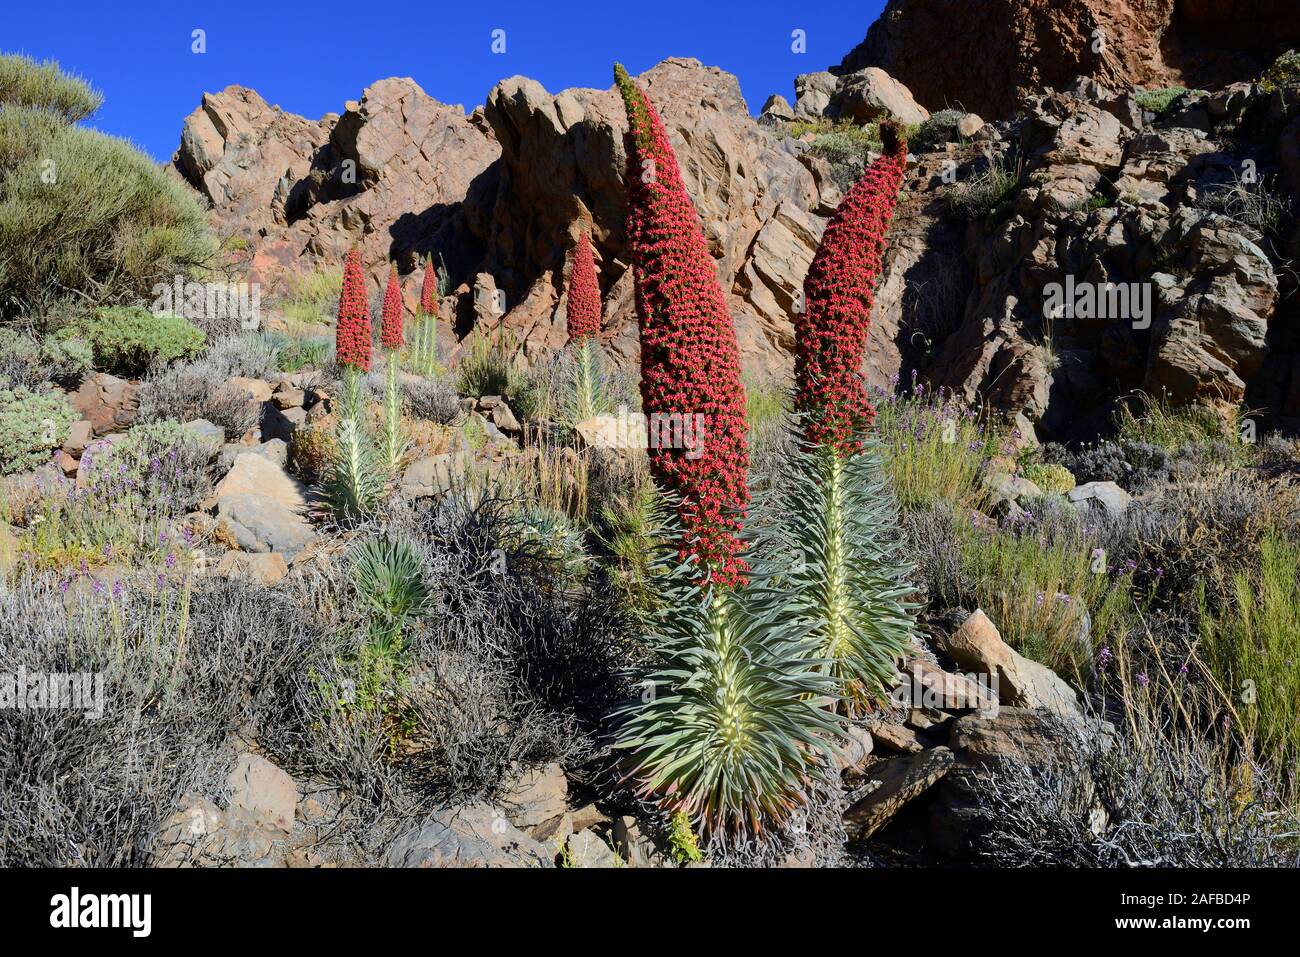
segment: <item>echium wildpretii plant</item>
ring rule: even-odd
[[[648,99],[619,65],[615,74],[628,113],[628,230],[641,342],[643,408],[647,415],[701,416],[702,428],[691,448],[651,447],[648,460],[669,512],[651,570],[661,600],[646,616],[647,643],[658,654],[660,669],[648,676],[641,699],[620,708],[617,748],[626,751],[629,776],[668,810],[685,812],[708,833],[756,832],[778,826],[807,798],[811,778],[826,776],[838,724],[824,705],[833,682],[820,673],[804,636],[783,621],[771,601],[751,602],[747,592],[743,516],[748,503],[745,405],[735,334],[694,207],[686,191],[664,128]]]
[[[570,276],[566,311],[569,354],[566,358],[571,365],[572,390],[569,399],[568,419],[575,424],[607,411],[609,403],[605,393],[597,338],[601,323],[601,300],[593,253],[588,234],[583,233],[575,249]]]
[[[399,378],[400,353],[404,344],[403,331],[403,307],[400,282],[396,266],[392,266],[382,305],[380,341],[385,351],[386,384],[383,417],[382,458],[390,473],[397,473],[409,447],[402,425],[402,408]]]
[[[425,377],[433,377],[441,371],[438,353],[437,330],[437,313],[439,296],[445,294],[446,272],[444,267],[435,268],[431,254],[426,259],[418,313],[412,325],[410,340],[407,344],[405,354],[408,367],[412,372]]]
[[[861,373],[876,282],[880,274],[886,231],[896,204],[905,169],[907,146],[891,122],[880,124],[884,151],[846,195],[829,221],[804,283],[804,309],[796,315],[796,407],[801,448],[777,497],[778,520],[772,524],[777,541],[764,551],[777,559],[764,584],[788,592],[791,611],[816,640],[816,655],[840,684],[839,694],[850,703],[878,696],[892,686],[897,658],[908,653],[915,625],[908,566],[898,557],[896,508],[886,484],[879,452],[866,434],[875,415]]]
[[[746,404],[734,327],[694,206],[684,186],[667,134],[649,101],[620,66],[615,69],[631,128],[627,136],[628,241],[634,273],[634,288],[641,347],[641,388],[643,411],[650,419],[696,422],[705,436],[693,450],[653,446],[649,450],[650,469],[662,485],[679,495],[679,517],[686,533],[680,555],[696,555],[713,583],[728,585],[743,581],[747,568],[738,534],[749,502]]]
[[[324,476],[323,499],[337,518],[346,521],[362,517],[375,510],[384,491],[384,470],[380,456],[365,426],[361,377],[370,370],[372,357],[372,333],[368,298],[359,250],[354,245],[346,259],[336,322],[336,360],[342,371],[343,386],[337,411],[337,433],[336,452]]]

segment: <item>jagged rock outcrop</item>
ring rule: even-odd
[[[1214,88],[1256,75],[1272,58],[1300,41],[1300,23],[1293,0],[1256,0],[1248,5],[1227,0],[970,0],[958,4],[941,0],[891,0],[864,38],[831,72],[845,75],[874,65],[905,84],[920,103],[932,111],[957,104],[991,118],[1008,118],[1021,101],[1046,87],[1064,88],[1084,76],[1111,87],[1184,85]]]
[[[592,233],[606,307],[604,342],[617,361],[633,362],[637,349],[631,283],[624,252],[624,111],[613,90],[567,90],[552,95],[533,80],[513,76],[492,89],[484,109],[468,116],[429,97],[409,78],[376,82],[340,116],[313,122],[270,108],[255,92],[236,87],[210,95],[186,121],[174,166],[213,202],[216,228],[248,242],[251,275],[274,288],[281,275],[336,263],[352,242],[359,242],[375,291],[390,257],[406,272],[426,253],[442,254],[460,289],[458,331],[462,336],[476,320],[504,324],[517,338],[524,356],[535,357],[563,345],[565,274],[570,247],[580,230]],[[765,128],[750,116],[734,76],[688,59],[669,59],[641,75],[671,134],[731,304],[746,367],[771,371],[787,369],[792,341],[791,308],[833,201],[826,199],[801,145]],[[486,288],[504,293],[505,312],[484,306]]]
[[[1271,94],[1253,86],[1229,95],[1187,94],[1158,119],[1142,112],[1129,94],[1113,94],[1089,80],[1066,92],[1036,96],[1010,138],[960,169],[954,188],[996,163],[1016,177],[1016,186],[998,207],[977,217],[967,228],[965,258],[974,265],[974,279],[961,319],[939,345],[927,367],[929,379],[1036,425],[1041,437],[1087,438],[1106,428],[1116,397],[1133,390],[1226,408],[1250,399],[1277,416],[1295,417],[1300,408],[1290,397],[1293,362],[1283,357],[1298,348],[1283,335],[1295,316],[1295,298],[1285,295],[1288,236],[1269,233],[1253,211],[1238,204],[1259,202],[1260,190],[1285,193],[1271,149],[1292,93]],[[1249,169],[1247,193],[1239,183]]]
[[[625,244],[624,137],[626,122],[621,102],[614,90],[566,90],[553,95],[528,78],[512,77],[490,92],[484,113],[503,149],[496,201],[471,218],[471,225],[490,252],[484,266],[505,290],[510,307],[504,324],[515,331],[529,356],[563,345],[565,275],[569,251],[580,231],[591,231],[605,304],[604,340],[612,354],[627,361],[637,353],[637,338]],[[673,58],[660,63],[639,78],[666,124],[731,306],[742,354],[749,368],[784,369],[794,337],[789,312],[823,227],[817,183],[792,143],[764,129],[748,114],[736,77],[693,60]]]
[[[337,266],[352,243],[358,242],[375,287],[386,277],[385,260],[394,259],[405,272],[413,269],[426,253],[442,254],[451,270],[469,271],[483,252],[465,226],[462,205],[486,184],[500,151],[488,129],[457,106],[447,106],[428,96],[409,78],[388,78],[371,85],[339,115],[330,114],[314,122],[268,105],[255,91],[236,86],[204,96],[202,105],[186,118],[174,165],[213,205],[212,217],[219,234],[240,238],[248,250],[247,274],[273,294],[284,277],[322,265]],[[414,304],[416,289],[407,290]]]
[[[883,70],[875,67],[869,67],[860,71],[837,76],[827,71],[801,75],[795,78],[796,101],[794,116],[806,119],[822,118],[864,124],[889,115],[905,124],[921,123],[930,114],[915,101],[910,90]]]
[[[1020,119],[967,131],[972,140],[914,157],[890,234],[863,371],[879,387],[911,368],[1049,438],[1090,437],[1107,426],[1116,396],[1138,389],[1221,406],[1248,401],[1283,417],[1300,418],[1300,343],[1292,329],[1297,300],[1286,268],[1287,236],[1265,236],[1225,199],[1247,160],[1275,192],[1300,185],[1300,134],[1295,89],[1270,92],[1249,83],[1182,97],[1158,118],[1142,111],[1133,92],[1082,79],[1065,91],[1027,96]],[[506,329],[531,361],[564,344],[566,272],[576,236],[591,233],[605,308],[602,344],[618,364],[634,364],[638,343],[625,245],[624,112],[613,90],[569,89],[553,95],[533,80],[513,76],[493,88],[484,107],[468,116],[427,96],[409,79],[380,80],[340,116],[311,121],[285,114],[241,87],[210,95],[186,122],[175,167],[211,199],[218,230],[246,239],[249,276],[274,287],[284,274],[338,263],[349,244],[359,242],[377,293],[388,258],[409,273],[427,253],[443,256],[459,288],[442,306],[461,337],[476,325]],[[843,174],[814,145],[815,136],[785,136],[784,116],[836,116],[841,109],[905,111],[884,101],[907,89],[875,69],[852,75],[808,74],[798,78],[796,106],[773,100],[758,121],[749,115],[734,76],[688,59],[669,59],[640,77],[665,119],[735,319],[742,360],[751,372],[782,373],[789,368],[796,297],[827,217],[839,201]],[[1045,311],[1052,286],[1107,288],[1137,286],[1150,299],[1143,315]],[[1015,181],[1003,202],[967,222],[950,210],[944,196],[997,164]]]

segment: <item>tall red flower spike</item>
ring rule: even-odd
[[[352,246],[346,260],[336,322],[336,360],[339,365],[353,367],[363,372],[370,372],[372,349],[369,305],[359,248]]]
[[[871,424],[875,415],[860,371],[866,346],[875,287],[880,274],[887,230],[895,208],[906,166],[907,146],[896,125],[886,120],[880,127],[883,151],[847,193],[829,221],[804,281],[804,309],[794,317],[796,354],[796,410],[806,415],[805,437],[810,445],[830,445],[846,456],[861,448],[860,437]]]
[[[399,350],[403,347],[403,305],[397,268],[394,264],[391,269],[383,301],[381,325],[381,343],[386,349]]]
[[[746,404],[735,332],[695,208],[682,182],[678,165],[661,120],[645,95],[618,64],[614,75],[625,102],[630,128],[627,138],[628,231],[641,345],[641,392],[652,435],[669,431],[665,426],[677,422],[685,430],[696,425],[692,448],[652,448],[648,459],[653,474],[679,497],[679,515],[685,530],[683,557],[696,556],[712,582],[727,586],[743,582],[748,568],[741,554],[743,545],[739,535],[749,502]]]
[[[436,310],[436,305],[438,290],[438,279],[437,272],[432,263],[431,254],[426,257],[426,263],[421,290],[420,309],[421,314],[428,315],[433,314]]]
[[[601,320],[601,303],[593,253],[588,235],[584,233],[581,237],[575,251],[568,292],[567,315],[567,330],[570,343],[579,343],[599,335]]]

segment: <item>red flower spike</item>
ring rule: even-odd
[[[880,275],[885,244],[885,234],[893,214],[905,172],[907,145],[896,125],[888,121],[881,124],[883,151],[845,196],[828,223],[804,282],[804,311],[794,317],[795,341],[796,410],[806,415],[805,436],[810,445],[831,445],[844,456],[860,450],[860,437],[871,424],[876,412],[869,401],[861,371],[867,340],[875,287]]]
[[[353,367],[363,372],[370,372],[372,349],[369,305],[359,248],[353,246],[349,252],[345,263],[342,287],[336,321],[336,360],[339,365]]]
[[[392,266],[383,302],[381,325],[381,345],[390,350],[400,350],[403,346],[403,307],[400,284],[396,266]]]
[[[630,128],[627,138],[628,233],[640,335],[643,409],[652,424],[681,421],[684,429],[699,423],[692,449],[649,448],[649,465],[655,477],[680,497],[679,516],[685,529],[682,556],[696,556],[711,582],[726,586],[744,583],[747,571],[740,534],[749,500],[746,404],[734,327],[695,209],[684,186],[675,156],[661,120],[645,95],[619,64],[614,73],[625,103]]]
[[[581,237],[575,252],[570,278],[567,308],[567,330],[570,343],[578,344],[599,334],[601,321],[601,302],[593,254],[589,237],[585,232]]]
[[[431,253],[426,259],[426,265],[423,278],[420,302],[420,313],[426,315],[430,315],[436,312],[436,304],[438,292],[438,279],[437,272],[432,263]]]

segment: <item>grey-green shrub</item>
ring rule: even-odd
[[[31,390],[39,389],[52,380],[69,386],[76,385],[92,365],[92,350],[85,341],[74,338],[65,339],[47,336],[39,341],[12,329],[0,328],[0,388],[24,387]]]
[[[35,393],[23,388],[0,391],[0,474],[10,474],[35,467],[48,460],[52,451],[66,440],[70,425],[77,417],[62,394],[57,392]]]
[[[37,62],[25,55],[0,55],[0,105],[37,108],[51,113],[71,123],[84,119],[94,114],[103,102],[102,95],[80,77],[62,71],[56,61]]]
[[[1158,115],[1162,113],[1178,98],[1189,91],[1186,87],[1180,86],[1143,91],[1137,94],[1136,99],[1138,104],[1142,109]]]
[[[950,142],[957,142],[959,138],[958,125],[965,114],[961,110],[951,109],[944,109],[931,114],[929,118],[922,122],[913,136],[909,138],[909,147],[915,153],[928,152],[939,149]]]
[[[142,374],[156,361],[167,362],[197,353],[205,341],[204,332],[182,317],[165,313],[157,315],[140,306],[100,307],[89,317],[69,327],[90,343],[99,367],[121,375],[134,376]]]
[[[53,64],[38,64],[24,57],[0,57],[0,319],[45,313],[56,303],[151,301],[153,287],[209,262],[217,249],[196,194],[128,142],[70,124],[94,111],[100,97],[80,80],[60,73]]]

